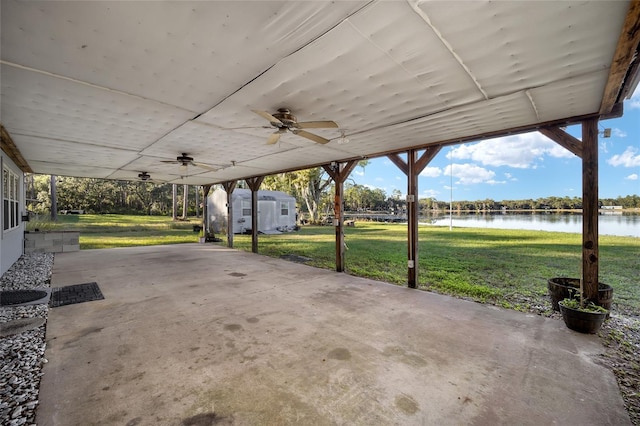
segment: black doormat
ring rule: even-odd
[[[97,283],[95,282],[89,282],[91,283],[80,284],[62,287],[53,287],[49,304],[51,308],[97,300],[102,300],[104,298]]]
[[[0,306],[18,305],[34,301],[43,298],[47,296],[47,292],[39,290],[11,290],[7,291],[0,291]]]

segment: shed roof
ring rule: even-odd
[[[190,184],[216,183],[343,160],[378,156],[391,152],[533,129],[544,124],[573,122],[585,117],[609,113],[637,85],[640,2],[630,1],[466,1],[454,2],[411,0],[404,1],[114,2],[57,2],[1,0],[1,121],[30,169],[37,173],[116,179],[135,179],[144,170],[157,180]],[[265,143],[275,129],[252,109],[274,113],[281,107],[289,108],[299,121],[334,120],[340,128],[308,130],[330,140],[326,145],[287,132],[273,146]],[[173,160],[182,153],[217,170],[189,166],[186,170],[162,160]]]

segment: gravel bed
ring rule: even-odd
[[[34,329],[0,338],[0,357],[3,361],[0,373],[0,424],[10,426],[35,425],[40,380],[42,376],[42,365],[48,361],[44,358],[45,348],[45,324]],[[11,290],[21,290],[50,287],[50,282],[54,256],[48,253],[36,253],[22,256],[0,279],[0,291]],[[45,304],[21,306],[0,306],[0,324],[18,319],[40,317],[46,321],[49,307]]]

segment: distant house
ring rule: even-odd
[[[283,192],[275,191],[259,190],[258,195],[258,233],[275,233],[291,231],[295,229],[297,216],[295,198]],[[251,207],[251,189],[235,189],[231,196],[233,233],[237,234],[251,231],[252,224]],[[215,233],[226,233],[227,225],[227,193],[219,187],[208,196],[207,201],[209,228]]]
[[[3,140],[0,161],[0,167],[2,171],[0,178],[0,197],[2,200],[2,207],[0,210],[0,222],[2,225],[2,231],[0,237],[0,275],[4,274],[23,253],[24,245],[24,226],[22,220],[22,216],[25,212],[24,172],[20,168],[5,149],[6,144],[4,138],[4,128],[2,134]]]
[[[607,210],[622,210],[623,208],[623,206],[601,206],[600,209]]]

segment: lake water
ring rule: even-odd
[[[527,214],[513,213],[493,213],[489,214],[454,214],[452,221],[454,227],[494,228],[501,229],[513,229],[536,230],[577,233],[582,234],[582,218],[581,214],[541,213],[531,213]],[[640,237],[640,214],[599,214],[599,235],[611,235]],[[440,226],[450,226],[450,219],[448,214],[434,218],[421,217],[419,222]]]

